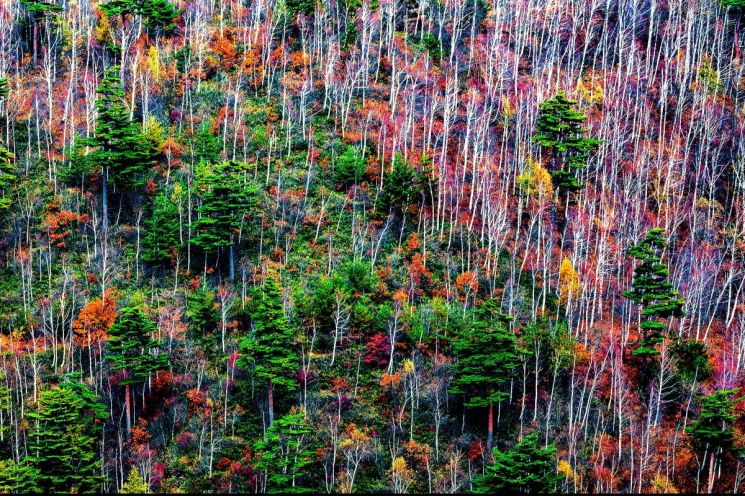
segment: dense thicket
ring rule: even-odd
[[[287,0],[8,0],[0,2],[0,492],[495,492],[734,492],[743,490],[743,392],[745,388],[745,85],[743,1],[739,0],[494,0],[331,1]]]

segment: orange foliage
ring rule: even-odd
[[[116,303],[119,295],[115,288],[111,288],[106,290],[103,298],[96,298],[88,302],[81,310],[77,318],[72,325],[73,329],[76,334],[76,341],[81,347],[86,348],[94,346],[98,346],[107,339],[107,333],[109,329],[114,323],[117,317]]]

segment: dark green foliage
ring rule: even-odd
[[[143,251],[142,258],[145,262],[156,264],[166,263],[174,258],[181,246],[179,235],[179,220],[178,207],[166,192],[161,192],[155,198],[151,215],[145,222],[145,234],[142,240]]]
[[[101,5],[101,9],[109,16],[139,15],[143,17],[145,26],[151,29],[166,33],[174,31],[176,27],[175,20],[178,15],[178,9],[166,0],[110,0],[106,3]]]
[[[293,18],[300,13],[307,15],[313,15],[315,11],[316,0],[285,0],[285,4],[288,14]]]
[[[107,69],[97,91],[100,96],[95,103],[98,114],[94,137],[80,139],[81,144],[96,148],[92,153],[78,158],[86,161],[87,169],[97,166],[104,170],[104,179],[109,181],[123,188],[127,188],[142,184],[144,179],[143,174],[154,162],[155,152],[152,148],[151,142],[144,137],[140,125],[131,120],[124,99],[124,92],[119,74],[120,66],[113,66]]]
[[[380,215],[387,215],[393,212],[401,214],[411,205],[417,194],[419,187],[419,178],[416,169],[410,166],[406,160],[398,153],[394,159],[392,169],[383,177],[383,187],[378,199],[376,207]]]
[[[285,315],[282,298],[282,293],[276,276],[269,275],[262,286],[253,291],[252,310],[251,314],[252,330],[240,343],[239,348],[242,356],[241,361],[242,365],[251,369],[254,377],[260,382],[283,386],[289,389],[294,389],[297,384],[295,378],[299,361],[298,356],[294,349],[294,333]]]
[[[61,6],[51,2],[46,2],[39,0],[20,0],[20,3],[25,6],[27,10],[34,15],[40,16],[49,13],[54,13],[61,12],[65,9]]]
[[[354,146],[347,146],[345,150],[336,160],[336,168],[334,172],[335,183],[344,186],[348,186],[355,184],[363,178],[366,170],[366,164],[363,156]]]
[[[577,102],[566,98],[561,91],[556,96],[540,104],[540,114],[536,124],[536,133],[533,137],[533,141],[545,149],[550,155],[550,171],[554,187],[568,191],[576,191],[581,189],[585,186],[577,178],[578,171],[586,167],[590,152],[599,146],[600,140],[582,137],[588,131],[580,125],[586,120],[586,116],[572,108]]]
[[[25,462],[16,463],[11,459],[0,461],[0,492],[5,494],[10,493],[21,493],[25,494],[32,493],[42,493],[43,489],[38,485],[41,475],[37,468]]]
[[[713,370],[706,351],[706,347],[705,343],[694,340],[684,340],[680,339],[674,343],[671,349],[675,362],[675,367],[678,378],[687,384],[692,384],[696,381],[704,381],[712,376]]]
[[[308,472],[308,466],[313,464],[315,453],[307,444],[312,431],[306,422],[303,413],[299,411],[290,413],[278,419],[267,431],[266,440],[255,443],[254,449],[262,455],[256,464],[255,470],[263,472],[267,493],[291,493],[310,492],[309,488],[302,487],[303,476]]]
[[[108,350],[107,357],[113,371],[124,371],[125,375],[121,385],[145,383],[152,372],[168,367],[168,354],[158,352],[161,344],[152,337],[157,330],[155,325],[140,308],[128,307],[122,309],[116,323],[109,329]]]
[[[13,199],[12,193],[14,189],[16,181],[16,176],[13,164],[14,164],[14,156],[8,149],[1,145],[0,146],[0,215],[9,209],[12,203]]]
[[[178,9],[166,0],[144,0],[141,5],[141,14],[145,19],[145,24],[149,29],[160,30],[166,33],[170,33],[176,29],[175,19],[178,15]]]
[[[209,126],[203,124],[194,135],[192,141],[192,147],[193,159],[196,163],[203,162],[214,164],[220,161],[220,157],[222,150],[222,146],[216,134],[211,132]],[[190,49],[187,45],[184,50]]]
[[[555,450],[554,446],[550,445],[545,449],[541,448],[537,433],[532,433],[516,444],[512,450],[501,452],[497,448],[493,451],[494,463],[486,467],[484,475],[474,480],[474,493],[485,494],[490,494],[503,491],[510,492],[517,492],[533,494],[538,493],[553,493],[560,478],[556,471]]]
[[[513,376],[514,370],[520,363],[519,352],[514,335],[507,325],[511,318],[498,312],[499,304],[493,299],[485,302],[474,311],[471,319],[464,321],[461,330],[457,331],[452,343],[453,353],[457,360],[452,367],[453,378],[449,392],[453,394],[464,394],[466,407],[485,407],[508,398],[510,394],[503,389]]]
[[[414,39],[414,43],[416,48],[422,51],[427,51],[433,59],[438,60],[442,59],[443,51],[441,43],[437,36],[431,33],[425,33],[422,35]]]
[[[660,228],[653,228],[647,234],[644,240],[628,250],[628,254],[643,262],[635,268],[632,290],[624,292],[623,295],[643,307],[641,314],[645,318],[641,324],[642,340],[634,351],[634,355],[647,357],[660,354],[656,347],[663,339],[662,332],[666,325],[659,320],[670,317],[682,317],[684,302],[683,298],[676,298],[678,292],[672,289],[672,284],[667,279],[669,272],[665,265],[661,263],[661,253],[667,245],[664,237],[664,231]]]
[[[197,337],[201,338],[206,334],[214,331],[218,318],[214,292],[210,291],[203,285],[191,294],[188,301],[187,315],[190,320],[191,326]]]
[[[202,201],[198,209],[198,220],[193,224],[197,234],[190,241],[208,253],[212,253],[223,247],[228,247],[237,242],[239,231],[243,238],[250,237],[252,224],[248,222],[258,203],[258,187],[246,174],[247,168],[245,164],[231,161],[212,167],[202,163],[198,173],[198,187],[201,191]]]
[[[14,159],[14,155],[5,147],[0,144],[0,215],[10,208],[13,199],[11,193],[15,180],[15,173],[13,165]],[[5,99],[9,94],[9,90],[7,78],[0,78],[0,100]]]
[[[98,402],[96,395],[80,382],[64,382],[58,388],[42,392],[39,397],[38,408],[28,414],[33,430],[28,438],[29,450],[25,461],[32,470],[18,467],[24,477],[35,477],[34,486],[46,492],[94,492],[99,490],[101,461],[96,447],[101,429],[100,421],[108,418],[108,413],[104,405]]]
[[[730,389],[728,390],[719,390],[709,395],[700,398],[701,410],[699,416],[686,427],[686,432],[691,435],[693,448],[720,456],[725,452],[734,450],[735,435],[733,427],[736,417],[734,410],[734,405],[743,398],[732,399],[732,396],[738,393],[740,389]]]

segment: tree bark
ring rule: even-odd
[[[714,482],[714,476],[715,472],[714,468],[715,464],[715,450],[712,449],[709,458],[709,469],[707,489],[707,494],[712,494]]]
[[[271,379],[268,384],[268,407],[269,427],[273,426],[274,418],[274,403],[273,388],[273,384]]]
[[[125,398],[126,420],[127,434],[131,433],[131,385],[126,383],[125,388]]]
[[[493,445],[493,435],[494,413],[494,406],[491,402],[489,406],[488,421],[488,430],[486,446],[487,452],[490,457]]]

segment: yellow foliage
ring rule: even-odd
[[[161,147],[165,139],[165,131],[163,127],[153,115],[149,115],[145,121],[143,125],[143,131],[146,136],[156,144],[159,149]]]
[[[587,72],[584,77],[579,79],[577,83],[577,93],[581,101],[585,101],[596,104],[602,105],[604,101],[604,89],[601,78],[593,72]]]
[[[517,176],[517,181],[522,190],[529,196],[545,197],[549,197],[553,195],[553,186],[550,173],[536,160],[529,158],[528,162],[528,166],[525,171]]]
[[[95,27],[94,32],[94,36],[97,41],[101,43],[113,42],[113,38],[111,32],[111,27],[107,17],[104,15],[102,15],[97,26]]]
[[[560,303],[565,304],[572,298],[578,296],[582,288],[578,273],[575,270],[570,259],[565,257],[562,261],[559,273],[560,285]]]
[[[155,46],[150,46],[149,52],[147,60],[147,64],[150,70],[151,75],[155,81],[159,80],[160,76],[160,60],[158,51]]]
[[[579,477],[572,468],[569,462],[565,460],[560,460],[557,466],[557,472],[562,475],[566,478],[576,482],[578,482]]]
[[[678,490],[667,477],[663,475],[658,473],[652,480],[651,492],[655,494],[677,494]]]
[[[398,473],[405,473],[409,468],[406,461],[403,457],[395,457],[392,462],[391,471]]]
[[[714,68],[711,58],[707,56],[703,58],[703,60],[698,70],[698,74],[697,83],[701,86],[703,90],[709,94],[716,94],[723,90],[723,84],[720,72]]]
[[[403,362],[403,370],[405,375],[407,375],[412,374],[415,370],[415,366],[412,360],[408,359]]]
[[[502,103],[504,115],[504,119],[508,120],[514,116],[515,116],[516,112],[516,111],[510,102],[509,99],[504,96],[502,96]]]

